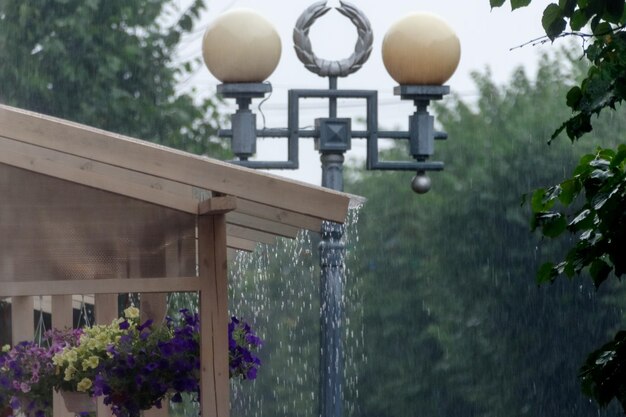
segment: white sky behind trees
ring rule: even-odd
[[[490,10],[489,0],[351,0],[369,18],[374,34],[374,45],[372,55],[362,69],[346,78],[339,79],[338,88],[375,89],[379,91],[379,126],[389,129],[406,129],[409,114],[414,110],[410,103],[402,102],[391,93],[395,84],[384,68],[380,51],[382,40],[387,30],[394,22],[413,11],[428,11],[438,15],[448,22],[460,38],[462,51],[460,64],[455,74],[447,83],[453,91],[471,100],[476,91],[470,76],[471,71],[482,71],[489,67],[496,83],[506,83],[515,68],[523,66],[533,75],[540,52],[551,49],[549,45],[511,49],[544,34],[540,21],[543,10],[549,2],[536,0],[528,7],[511,12],[509,6]],[[269,80],[273,86],[273,95],[262,105],[267,127],[287,127],[287,90],[293,88],[327,88],[327,80],[307,71],[293,52],[292,30],[296,20],[313,1],[305,0],[208,0],[209,7],[195,33],[184,41],[181,58],[201,56],[201,42],[204,29],[221,13],[229,9],[243,7],[256,10],[275,25],[281,38],[283,51],[279,66]],[[343,59],[352,53],[357,36],[353,25],[339,13],[331,11],[313,25],[310,35],[315,54],[325,59]],[[314,150],[311,138],[300,141],[300,170],[272,172],[314,184],[320,184],[319,154]],[[284,159],[286,155],[286,141],[272,139],[258,141],[258,159]],[[203,66],[183,87],[194,86],[200,91],[214,93],[218,81]],[[307,100],[301,110],[301,126],[311,126],[314,118],[327,116],[326,105],[321,101]],[[339,117],[359,117],[364,115],[364,107],[361,101],[339,102]],[[347,159],[363,159],[365,152],[365,140],[355,139],[352,144],[354,148],[346,154]],[[454,142],[463,138],[450,138],[446,143],[438,142],[435,146],[454,146]],[[328,6],[339,6],[338,0],[329,0]],[[413,174],[407,173],[407,182]],[[260,113],[257,120],[262,124]]]

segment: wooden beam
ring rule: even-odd
[[[200,385],[201,398],[200,409],[202,417],[229,417],[229,396],[228,340],[227,277],[226,230],[225,215],[216,215],[214,216],[200,216],[198,226],[199,274],[202,286],[200,293],[200,358],[201,362]]]
[[[321,225],[322,221],[318,218],[271,206],[241,198],[238,201],[237,213],[241,213],[274,221],[284,224],[317,232],[321,231]]]
[[[140,307],[141,321],[142,323],[149,319],[153,320],[155,326],[162,324],[167,314],[167,293],[148,293],[142,292],[140,295]],[[169,412],[168,401],[165,401],[161,408],[155,408],[143,411],[142,416],[145,417],[169,417]]]
[[[52,327],[56,329],[64,329],[73,327],[73,312],[72,305],[73,301],[71,295],[51,296],[51,311]],[[74,413],[69,412],[66,408],[62,397],[60,393],[54,390],[53,395],[53,411],[52,415],[55,417],[74,417]]]
[[[33,298],[24,294],[15,294],[17,295],[12,297],[11,304],[12,344],[14,345],[23,341],[32,341],[34,338],[34,311]],[[2,286],[7,285],[4,282]]]
[[[232,249],[245,251],[248,252],[253,252],[256,248],[257,242],[250,240],[232,236],[227,236],[227,247]]]
[[[135,278],[79,280],[34,281],[18,282],[3,282],[0,288],[0,296],[10,296],[18,298],[17,296],[54,295],[83,294],[113,294],[133,292],[172,292],[199,291],[200,283],[198,277],[166,277],[164,278]],[[32,315],[32,299],[30,305]]]
[[[244,198],[264,204],[319,218],[344,223],[350,199],[347,195],[318,187],[312,186],[215,160],[196,156],[101,130],[0,104],[0,135],[9,138],[123,168],[163,178],[208,190]]]
[[[5,164],[99,189],[134,198],[140,200],[193,214],[197,213],[197,201],[193,194],[193,187],[164,179],[113,166],[52,150],[20,142],[0,136],[0,162]]]
[[[198,204],[198,215],[223,214],[237,209],[237,199],[232,196],[221,196],[219,197],[214,197],[207,199],[203,201]]]
[[[231,248],[227,248],[227,257],[228,261],[232,261],[236,259],[238,252],[237,250]]]
[[[118,294],[96,294],[94,307],[95,313],[95,320],[97,324],[109,324],[114,319],[118,317]],[[111,411],[110,407],[104,404],[102,397],[97,398],[96,413],[97,417],[106,417],[111,416]]]
[[[254,216],[234,211],[226,214],[226,219],[227,223],[247,228],[285,237],[292,238],[296,237],[300,229],[296,227]]]
[[[228,236],[245,239],[256,242],[270,244],[275,244],[276,236],[272,234],[251,229],[249,229],[239,226],[228,224],[226,229]]]

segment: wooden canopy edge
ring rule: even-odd
[[[43,175],[49,175],[59,179],[136,199],[191,214],[228,213],[227,222],[240,227],[230,230],[237,230],[236,237],[245,239],[244,245],[240,244],[242,240],[235,240],[232,246],[240,250],[249,251],[255,247],[250,241],[271,242],[266,233],[291,238],[295,237],[300,228],[311,228],[318,231],[320,221],[314,218],[229,196],[213,197],[199,203],[194,194],[192,187],[149,175],[94,161],[84,158],[10,139],[0,136],[0,163],[19,168]],[[232,210],[238,210],[237,200],[241,200],[241,212]]]
[[[215,214],[223,214],[237,209],[237,201],[236,197],[230,196],[220,196],[218,197],[213,197],[200,202],[198,205],[198,215]]]
[[[129,170],[77,156],[7,138],[0,135],[0,162],[12,166],[44,175],[48,175],[64,180],[137,199],[192,214],[198,214],[198,193],[194,191],[194,187],[151,175]],[[270,232],[275,229],[277,235],[294,238],[300,228],[314,231],[320,231],[321,219],[248,200],[237,198],[237,207],[229,218],[238,219],[232,223]]]
[[[151,292],[198,291],[201,287],[200,279],[196,277],[165,277],[161,278],[121,278],[86,280],[65,280],[43,281],[9,282],[3,282],[0,291],[0,297],[48,295],[95,294],[107,294],[131,292]]]
[[[0,104],[0,135],[19,141],[135,171],[141,172],[181,183],[246,199],[263,204],[326,220],[344,223],[351,198],[346,194],[256,171],[206,157],[202,157],[121,135],[56,118]]]
[[[21,142],[0,135],[0,163],[23,169],[43,175],[48,175],[63,180],[136,199],[192,214],[198,214],[198,202],[192,195],[191,187],[187,186],[186,195],[177,189],[175,194],[168,189],[171,183],[183,189],[183,184],[169,182],[165,179],[153,177],[106,164]]]

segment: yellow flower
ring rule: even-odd
[[[77,370],[75,367],[70,365],[70,366],[67,367],[64,374],[64,380],[67,381],[71,381]]]
[[[92,385],[92,381],[88,378],[83,378],[77,385],[77,391],[81,392],[85,392],[89,390],[90,389]]]
[[[83,360],[82,364],[83,368],[84,372],[85,371],[90,368],[94,369],[98,366],[99,362],[99,358],[96,356],[91,356],[87,359]]]
[[[9,352],[11,348],[10,345],[7,344],[2,346],[2,352],[4,353]]]
[[[139,318],[139,309],[133,306],[131,306],[124,310],[124,316],[129,319]]]
[[[78,353],[74,349],[70,349],[72,350],[67,351],[64,356],[66,361],[70,364],[77,361],[78,357]]]

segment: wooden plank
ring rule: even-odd
[[[167,313],[167,293],[147,293],[145,292],[140,294],[140,301],[141,321],[143,322],[151,318],[156,325],[161,324],[164,320]]]
[[[229,212],[235,210],[237,206],[237,199],[232,196],[222,196],[218,197],[214,197],[207,199],[203,201],[198,204],[198,215],[213,214],[221,214]]]
[[[141,322],[144,322],[149,319],[153,320],[155,325],[161,324],[164,320],[167,314],[167,293],[140,293],[140,306]],[[169,417],[169,410],[168,401],[165,401],[160,409],[155,407],[149,410],[145,410],[142,414],[143,417]]]
[[[82,302],[82,297],[84,297],[85,303],[94,305],[93,295],[83,295],[85,296],[77,295],[72,296],[72,308],[77,310],[81,308]],[[40,310],[48,314],[52,314],[51,299],[49,299],[53,297],[44,297],[41,302],[37,301],[33,308],[35,310]],[[11,305],[11,298],[5,298],[4,301]]]
[[[242,227],[237,225],[227,224],[227,232],[228,236],[240,238],[256,242],[264,243],[269,244],[275,244],[276,236],[268,233]]]
[[[224,214],[215,216],[200,216],[199,221],[199,273],[202,284],[200,295],[200,305],[201,333],[200,337],[201,367],[201,416],[206,417],[229,417],[228,345],[227,276],[226,241],[226,227]]]
[[[101,130],[3,105],[0,105],[0,135],[10,138],[100,162],[168,179],[197,187],[243,198],[319,218],[344,223],[350,199],[345,194],[309,185],[215,160],[189,154]]]
[[[321,225],[322,221],[318,218],[271,206],[240,198],[238,201],[238,207],[236,212],[258,217],[288,225],[313,231],[318,232],[321,230]]]
[[[200,280],[196,277],[166,277],[162,278],[136,278],[81,280],[35,281],[19,282],[4,282],[0,287],[0,297],[5,296],[30,295],[28,296],[39,295],[94,294],[113,294],[133,292],[173,292],[198,291],[200,287]],[[33,306],[31,300],[31,316]]]
[[[137,199],[190,213],[224,212],[230,210],[236,210],[236,198],[231,196],[214,197],[198,204],[193,197],[192,187],[100,163],[0,137],[0,146],[3,150],[0,154],[0,162],[45,175],[51,175],[65,180],[132,197]],[[233,217],[229,217],[227,222],[286,237],[295,237],[298,231],[296,227],[284,224],[279,221],[268,220],[244,213],[232,212]],[[262,209],[260,203],[250,207],[250,202],[245,202],[246,212],[266,213],[275,219],[293,218],[296,213],[289,213],[266,206]],[[298,218],[309,225],[318,228],[320,220],[300,215]],[[123,178],[122,182],[117,178]]]
[[[11,301],[12,333],[12,344],[14,345],[23,341],[32,341],[34,338],[34,301],[32,296],[24,296],[28,294],[15,294],[21,296],[13,296]]]
[[[236,225],[255,230],[266,232],[285,237],[292,238],[296,237],[300,229],[296,227],[258,217],[233,211],[226,214],[226,220],[228,224]]]
[[[193,195],[193,187],[110,165],[17,141],[0,136],[0,162],[5,164],[99,189],[134,198],[140,200],[193,214],[197,213],[197,201]]]
[[[245,251],[248,252],[252,252],[256,249],[257,242],[253,241],[232,236],[227,236],[227,247],[232,249]]]
[[[73,305],[72,295],[62,295],[60,296],[52,296],[51,299],[52,327],[58,329],[73,328],[73,314],[72,303]],[[63,399],[60,393],[53,391],[53,417],[74,417],[74,414],[68,411],[65,406]]]
[[[118,317],[118,294],[95,294],[95,303],[94,307],[95,311],[95,320],[97,324],[109,324],[114,319]],[[104,405],[102,397],[99,397],[97,401],[96,414],[99,417],[108,417],[112,415],[110,407]]]
[[[228,311],[228,271],[227,248],[226,243],[227,237],[225,215],[213,216],[214,234],[214,252],[216,284],[217,306],[217,315],[213,317],[213,325],[214,331],[213,335],[215,343],[214,358],[215,367],[218,371],[217,375],[218,381],[216,388],[216,392],[218,400],[218,417],[229,417],[230,408],[229,354],[228,331],[228,323],[230,319]]]

